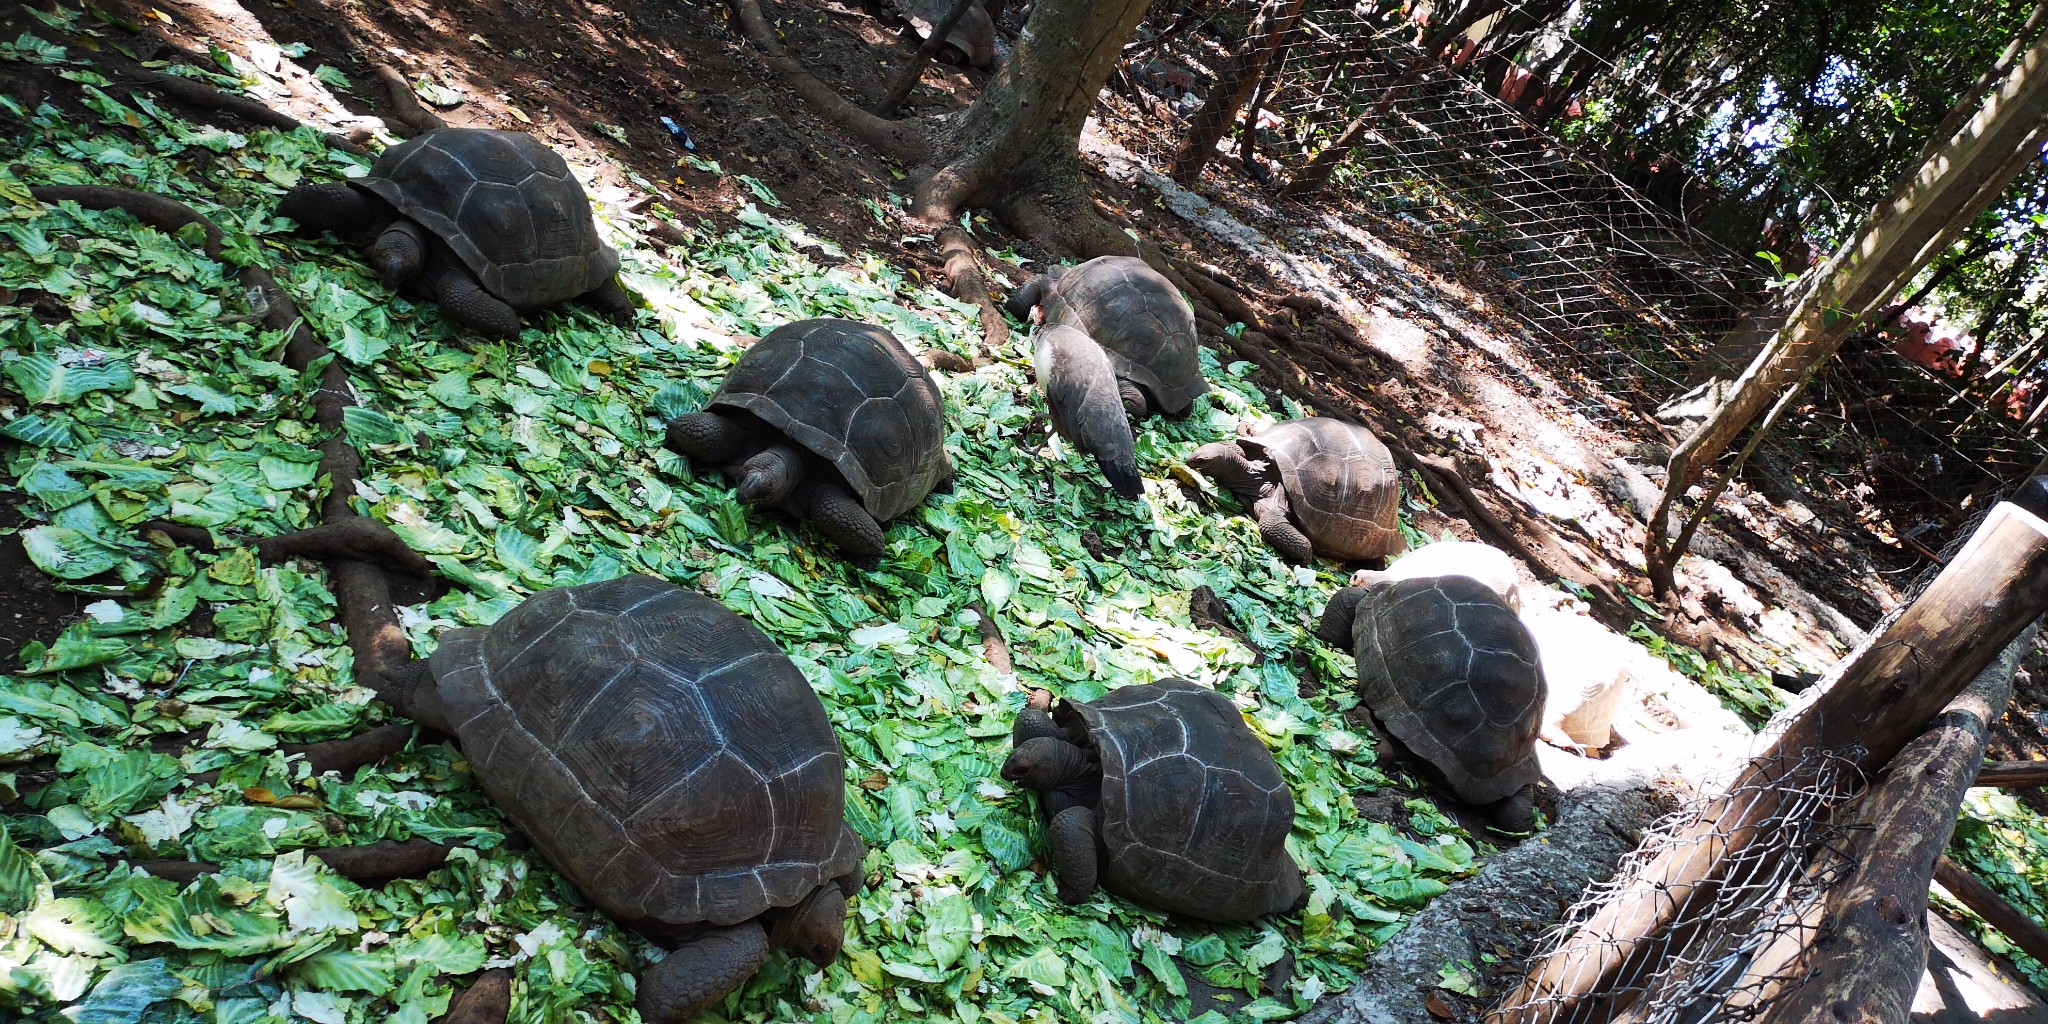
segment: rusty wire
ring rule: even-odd
[[[1651,1024],[1702,1024],[1756,1019],[1812,973],[1811,943],[1825,925],[1819,912],[1830,889],[1849,878],[1855,863],[1849,839],[1858,828],[1841,812],[1865,790],[1855,751],[1806,751],[1788,766],[1747,776],[1771,780],[1729,789],[1719,806],[1766,798],[1776,802],[1775,811],[1737,836],[1701,828],[1715,801],[1700,797],[1661,819],[1609,880],[1596,881],[1539,944],[1530,962],[1554,961],[1569,964],[1563,991],[1591,990],[1570,999],[1545,992],[1525,998],[1513,993],[1490,1013],[1488,1020],[1512,1019],[1524,1024],[1578,1024],[1623,1019]],[[1623,969],[1596,985],[1571,984],[1615,942],[1587,936],[1585,923],[1619,902],[1675,901],[1684,904],[1682,912],[1643,944],[1652,954],[1625,959]],[[1733,839],[1739,852],[1715,864],[1709,898],[1692,899],[1691,887],[1648,887],[1637,884],[1645,868],[1677,849]]]

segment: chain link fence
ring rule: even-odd
[[[1472,302],[1523,325],[1537,356],[1574,390],[1573,408],[1595,422],[1643,441],[1667,437],[1653,422],[1669,401],[1685,392],[1716,343],[1760,315],[1777,280],[1823,256],[1826,245],[1773,218],[1762,197],[1724,193],[1667,156],[1610,143],[1614,130],[1583,111],[1604,101],[1596,90],[1563,102],[1545,83],[1605,60],[1519,2],[1462,36],[1420,44],[1430,28],[1376,3],[1305,2],[1274,40],[1253,33],[1277,24],[1254,0],[1170,0],[1151,11],[1113,84],[1130,100],[1132,148],[1156,168],[1170,165],[1192,119],[1243,53],[1276,44],[1280,53],[1201,187],[1206,193],[1301,221],[1330,212],[1372,232],[1463,287]],[[1962,518],[2039,461],[2048,424],[2048,396],[2032,375],[2048,374],[2048,327],[2009,317],[2003,330],[2039,333],[1980,350],[1967,376],[1958,373],[1960,358],[1929,357],[1926,345],[1892,348],[1899,326],[1855,340],[1825,368],[1743,474],[1752,489],[1813,509],[1793,516],[1928,553],[1954,536]],[[1853,226],[1861,213],[1807,203],[1790,224]],[[1626,68],[1608,68],[1602,88],[1643,88]],[[1328,170],[1328,183],[1312,195],[1293,197],[1303,179]],[[2014,292],[2009,305],[2040,298]],[[1830,547],[1809,539],[1807,555]],[[2008,276],[2023,291],[2026,274]]]
[[[1763,774],[1770,782],[1727,790],[1728,804],[1769,799],[1775,810],[1737,835],[1702,827],[1715,801],[1701,795],[1659,821],[1609,880],[1597,881],[1538,944],[1530,964],[1550,961],[1565,964],[1557,990],[1577,993],[1568,999],[1546,992],[1512,994],[1487,1017],[1494,1024],[1581,1024],[1622,1019],[1652,1024],[1696,1024],[1757,1019],[1781,996],[1809,979],[1816,965],[1810,953],[1824,926],[1823,904],[1830,890],[1851,877],[1855,863],[1853,836],[1868,827],[1855,821],[1853,802],[1866,789],[1853,752],[1809,750]],[[1646,886],[1641,881],[1647,867],[1675,852],[1696,852],[1709,858],[1725,847],[1741,851],[1723,860],[1712,877],[1696,885]],[[1617,943],[1592,936],[1586,925],[1598,915],[1619,911],[1652,914],[1666,906],[1679,908],[1664,926],[1624,951]],[[1579,973],[1599,974],[1598,984],[1580,984]],[[1602,970],[1619,957],[1619,969]]]

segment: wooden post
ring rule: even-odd
[[[1783,980],[1760,991],[1764,1024],[1801,1024],[1824,1019],[1834,1024],[1880,1024],[1907,1019],[1928,958],[1927,893],[1952,836],[1964,794],[1970,788],[1992,727],[2010,705],[2015,668],[2039,629],[2028,628],[1948,706],[1934,724],[1893,759],[1881,781],[1859,801],[1851,819],[1865,827],[1849,844],[1853,863],[1818,902],[1810,928],[1789,931],[1759,957],[1750,977]]]
[[[1886,764],[2048,606],[2048,477],[2037,477],[2021,487],[2014,499],[1995,507],[1968,544],[1907,610],[1838,667],[1831,683],[1730,785],[1728,792],[1747,795],[1715,801],[1689,835],[1671,843],[1579,930],[1583,940],[1536,963],[1492,1019],[1509,1024],[1540,1021],[1552,1016],[1529,1006],[1535,998],[1556,1005],[1609,1004],[1606,991],[1616,977],[1629,976],[1687,937],[1674,924],[1688,922],[1715,896],[1728,868],[1746,848],[1768,839],[1792,773],[1814,750],[1851,754],[1866,774]]]
[[[2023,788],[2048,786],[2048,761],[2022,761],[2018,762],[1986,762],[1978,772],[1974,785],[1992,787]]]
[[[1933,876],[1953,897],[2003,934],[2017,947],[2038,962],[2048,963],[2048,929],[2013,906],[1969,869],[1944,855],[1937,862]]]

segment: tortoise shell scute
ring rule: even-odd
[[[649,576],[630,577],[546,591],[520,605],[491,627],[450,631],[429,663],[462,748],[485,789],[550,862],[604,910],[625,920],[731,924],[798,902],[824,880],[848,872],[859,855],[844,826],[844,760],[821,702],[789,659],[757,628],[710,599]]]

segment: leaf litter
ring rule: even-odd
[[[975,312],[871,253],[849,253],[750,203],[730,231],[701,226],[665,256],[637,234],[634,214],[601,205],[599,221],[626,257],[626,282],[653,307],[627,330],[572,308],[535,318],[517,344],[462,337],[435,310],[385,292],[349,246],[292,236],[270,209],[291,184],[364,172],[309,131],[226,133],[92,90],[93,125],[0,97],[27,129],[21,154],[0,171],[0,276],[47,303],[0,306],[0,372],[23,401],[4,412],[8,470],[31,521],[22,539],[39,567],[97,602],[52,642],[27,645],[0,695],[0,896],[0,1005],[67,1020],[425,1022],[446,1009],[454,981],[485,966],[513,966],[515,1021],[632,1019],[632,976],[653,947],[605,919],[531,853],[504,849],[505,825],[451,745],[422,745],[348,778],[310,776],[278,746],[353,734],[390,714],[354,681],[324,573],[310,562],[260,566],[246,546],[194,553],[137,530],[154,519],[250,538],[308,526],[322,490],[307,378],[278,362],[284,338],[255,330],[230,266],[122,215],[36,205],[26,185],[119,182],[184,200],[223,227],[229,260],[263,260],[348,367],[362,400],[345,427],[367,462],[353,502],[431,558],[451,589],[400,616],[420,656],[446,626],[488,624],[533,591],[643,571],[705,590],[773,635],[819,691],[848,755],[848,820],[872,847],[845,954],[823,973],[779,955],[711,1020],[1201,1021],[1286,1019],[1345,982],[1407,915],[1476,867],[1476,845],[1424,800],[1398,825],[1362,819],[1351,796],[1389,783],[1347,720],[1349,659],[1312,641],[1314,613],[1341,581],[1328,570],[1285,566],[1228,497],[1194,485],[1181,459],[1247,421],[1302,414],[1266,407],[1242,363],[1203,362],[1214,388],[1183,421],[1147,420],[1137,451],[1149,483],[1140,502],[1111,497],[1072,447],[1048,443],[1021,335],[989,367],[941,379],[960,484],[889,526],[890,553],[873,573],[850,570],[805,526],[737,505],[726,483],[660,448],[666,418],[700,407],[748,339],[806,316],[846,316],[885,326],[912,348],[975,353]],[[1298,801],[1291,849],[1308,874],[1308,908],[1243,927],[1194,926],[1102,894],[1073,909],[1055,899],[1032,799],[999,780],[1010,720],[1032,686],[1077,699],[1176,674],[1229,693],[1277,760]],[[464,844],[440,871],[368,890],[332,874],[307,849],[415,837]],[[1188,625],[1189,592],[1208,585],[1266,656]],[[224,870],[183,886],[124,867],[119,858],[206,859]],[[1016,672],[999,675],[981,657],[977,602],[1007,635]],[[0,60],[63,62],[31,39],[0,50]],[[150,735],[193,735],[182,756],[151,749]],[[1188,980],[1223,994],[1195,1018]],[[1291,980],[1267,993],[1268,968],[1291,957]],[[1090,530],[1108,555],[1097,562],[1080,540]]]

